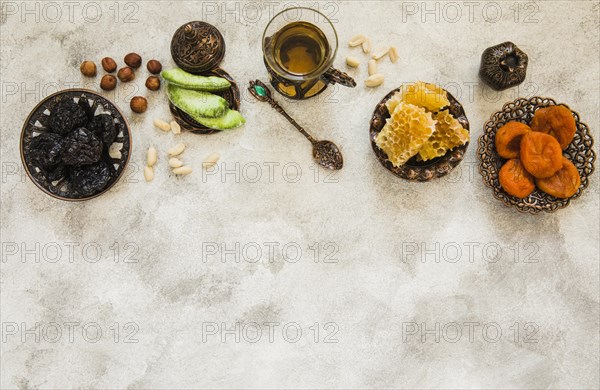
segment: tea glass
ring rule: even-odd
[[[263,58],[269,74],[270,81],[275,90],[287,97],[293,99],[307,99],[315,96],[324,91],[329,84],[338,84],[349,87],[355,87],[356,83],[349,75],[332,67],[338,47],[338,39],[336,31],[332,23],[322,12],[306,7],[293,7],[284,10],[273,17],[266,27],[262,39]],[[275,47],[276,41],[272,38],[289,25],[298,22],[303,22],[317,27],[324,39],[323,44],[327,46],[323,57],[313,69],[306,73],[293,73],[283,66],[277,61]]]

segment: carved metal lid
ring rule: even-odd
[[[518,85],[525,81],[528,63],[528,56],[512,42],[506,42],[493,46],[485,50],[482,55],[480,69],[479,73],[482,80],[495,90],[501,91]]]
[[[187,72],[197,74],[206,72],[216,67],[222,61],[225,51],[225,42],[223,37],[217,28],[210,24],[200,21],[192,21],[181,26],[175,33],[171,42],[171,54],[173,59],[178,66]]]

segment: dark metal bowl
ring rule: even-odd
[[[216,76],[225,78],[230,81],[231,87],[224,91],[213,93],[222,97],[229,102],[229,109],[238,110],[240,105],[240,92],[236,82],[233,79],[227,72],[220,68],[216,68],[202,74],[205,76]],[[198,134],[211,134],[222,131],[220,130],[211,129],[197,122],[186,113],[179,109],[169,101],[169,108],[176,122],[183,128]]]
[[[377,105],[371,119],[369,132],[372,148],[377,158],[383,166],[397,176],[407,180],[414,181],[423,182],[442,177],[446,175],[463,160],[465,154],[469,143],[463,145],[450,150],[443,156],[427,161],[419,161],[416,156],[412,158],[402,166],[396,167],[389,161],[386,153],[378,147],[375,141],[376,137],[383,128],[387,120],[391,115],[386,107],[386,103],[394,94],[403,88],[399,87],[388,93]],[[450,102],[449,111],[452,116],[459,121],[464,128],[469,132],[469,122],[467,118],[463,106],[446,90],[447,97]]]
[[[543,211],[548,212],[553,212],[569,205],[570,201],[580,196],[585,188],[589,185],[589,176],[593,173],[596,156],[593,150],[593,140],[588,126],[580,121],[579,114],[571,110],[576,122],[577,131],[572,142],[563,153],[576,167],[581,177],[581,184],[579,189],[571,198],[563,199],[553,197],[536,188],[530,196],[522,199],[506,193],[499,182],[499,170],[507,160],[498,155],[495,145],[495,136],[499,128],[511,121],[517,121],[529,125],[536,111],[541,108],[558,104],[553,99],[540,97],[533,97],[529,99],[521,98],[504,105],[501,111],[495,112],[484,126],[483,135],[479,138],[477,154],[480,161],[479,170],[483,177],[484,183],[493,190],[493,194],[507,206],[514,206],[521,212],[536,214]],[[559,104],[568,108],[566,104]]]
[[[53,94],[45,98],[39,103],[35,107],[28,116],[23,126],[20,139],[20,152],[23,165],[28,176],[36,186],[47,194],[55,198],[67,201],[79,201],[88,200],[99,196],[108,191],[121,177],[126,167],[130,157],[131,141],[129,126],[123,113],[118,109],[116,105],[104,97],[90,90],[84,89],[67,89]],[[47,124],[51,111],[57,103],[64,99],[87,99],[92,102],[91,108],[95,112],[101,105],[103,113],[109,113],[116,121],[118,128],[117,136],[114,142],[123,144],[120,150],[121,156],[118,160],[108,156],[108,152],[103,151],[103,158],[111,170],[111,179],[103,190],[89,196],[82,196],[74,191],[67,177],[55,182],[50,182],[42,170],[35,166],[30,159],[28,147],[35,133],[47,132]]]

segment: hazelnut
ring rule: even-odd
[[[159,77],[155,76],[149,76],[146,81],[145,86],[150,90],[155,91],[159,89],[160,89],[161,82]]]
[[[132,68],[128,67],[125,67],[118,70],[117,77],[123,82],[127,82],[131,81],[135,79],[135,74]]]
[[[140,67],[142,63],[142,57],[135,53],[130,53],[125,56],[124,61],[126,64],[132,68],[136,69]]]
[[[90,61],[83,61],[80,66],[80,70],[83,75],[88,77],[92,77],[96,75],[96,66],[94,62]]]
[[[161,72],[162,68],[162,66],[160,62],[156,60],[152,59],[153,60],[148,61],[147,66],[148,71],[152,74],[158,74]]]
[[[146,98],[140,96],[136,96],[131,99],[130,103],[130,107],[133,112],[138,113],[144,113],[147,109],[147,102]]]
[[[117,80],[115,76],[108,74],[107,74],[102,77],[100,85],[101,89],[108,91],[115,89],[117,82]]]
[[[113,59],[109,57],[106,57],[101,60],[101,64],[103,68],[106,72],[110,73],[114,72],[117,68],[117,64],[116,63]]]

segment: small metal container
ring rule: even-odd
[[[231,89],[214,93],[228,101],[230,109],[238,110],[240,103],[240,91],[234,79],[224,70],[219,67],[225,53],[225,40],[219,30],[211,24],[201,21],[191,21],[181,26],[175,33],[171,42],[171,55],[176,64],[182,69],[189,73],[206,76],[216,76],[225,78],[231,82]],[[169,103],[170,110],[174,118],[182,128],[198,134],[211,134],[220,132],[220,130],[210,129],[196,121],[173,104]]]
[[[498,45],[490,47],[484,51],[482,55],[479,74],[480,78],[494,90],[501,91],[519,85],[525,80],[528,63],[528,56],[512,42],[505,42]]]

